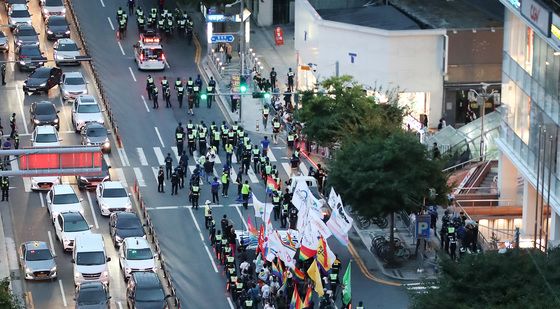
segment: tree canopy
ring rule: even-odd
[[[11,291],[9,287],[10,283],[9,278],[6,277],[0,281],[0,308],[5,309],[19,309],[24,307],[21,304],[15,296]]]
[[[413,301],[412,308],[420,309],[449,308],[560,308],[560,270],[558,266],[560,261],[560,249],[555,248],[547,255],[541,251],[527,250],[515,250],[502,254],[495,252],[488,252],[484,254],[464,256],[459,263],[446,259],[442,259],[440,276],[437,283],[438,289],[429,289],[426,294],[413,295]]]

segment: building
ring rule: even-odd
[[[560,74],[560,8],[552,1],[522,0],[499,0],[505,7],[501,109],[502,121],[500,136],[497,142],[500,153],[498,176],[498,186],[501,200],[505,203],[517,203],[523,206],[521,225],[521,237],[531,244],[535,238],[541,245],[550,240],[551,244],[559,245],[560,241],[560,167],[557,163],[559,158],[557,145],[560,120],[559,102]]]
[[[482,82],[490,83],[499,90],[501,74],[502,24],[501,17],[473,9],[464,1],[444,2],[437,0],[425,0],[420,7],[417,1],[403,0],[389,1],[390,5],[356,5],[355,1],[341,1],[336,9],[332,1],[295,0],[295,47],[299,55],[298,85],[301,89],[312,88],[317,82],[334,75],[351,75],[366,87],[387,89],[398,88],[400,94],[400,103],[409,107],[413,113],[407,119],[412,128],[420,129],[426,118],[429,127],[436,128],[440,118],[445,118],[448,124],[463,124],[468,104],[467,96],[460,96]],[[493,111],[494,104],[487,111]]]

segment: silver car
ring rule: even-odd
[[[96,100],[93,96],[89,95],[82,95],[77,97],[73,104],[72,113],[72,123],[74,127],[76,132],[80,132],[86,123],[92,122],[96,122],[102,125],[104,124],[103,109],[100,108]]]
[[[66,10],[64,6],[63,0],[41,0],[40,2],[42,7],[41,11],[43,16],[45,19],[49,17],[50,16],[56,15],[61,16],[65,16]]]
[[[20,245],[20,264],[25,273],[25,279],[30,280],[48,280],[46,279],[54,280],[57,276],[57,267],[54,259],[55,257],[49,248],[46,242],[40,241],[29,241]]]
[[[5,34],[1,29],[0,32],[0,51],[4,51],[5,52],[9,51],[9,46],[8,39]]]
[[[30,26],[32,23],[31,15],[28,10],[28,8],[26,4],[13,4],[8,11],[8,17],[9,17],[8,21],[10,26],[14,27],[20,24],[25,24]]]
[[[65,101],[66,100],[75,100],[78,96],[88,94],[87,83],[81,72],[67,72],[62,75],[60,86],[60,90]]]
[[[75,64],[80,65],[80,61],[78,60],[80,53],[81,48],[77,46],[77,44],[71,39],[66,38],[62,38],[57,40],[53,47],[53,57],[55,61],[57,66],[60,65],[66,65]]]

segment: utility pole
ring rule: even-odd
[[[240,82],[245,79],[245,25],[243,13],[244,13],[244,0],[240,0],[240,34],[239,36],[240,40],[239,45],[240,43],[240,58],[241,62],[240,67],[241,72],[240,75]],[[243,95],[239,97],[239,123],[243,122],[242,121]]]

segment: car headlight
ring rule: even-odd
[[[56,272],[57,271],[57,267],[55,265],[53,268],[52,267],[50,271],[52,272]]]
[[[64,244],[68,244],[73,240],[66,238],[64,238],[63,236],[63,242]]]
[[[87,141],[86,145],[89,146],[91,146],[93,144],[89,141]]]
[[[28,273],[32,273],[32,270],[30,268],[26,267],[25,268],[25,272]]]
[[[82,181],[88,183],[89,182],[88,179],[82,176],[79,177],[80,181]]]
[[[25,61],[19,61],[20,66],[21,65],[25,65]]]
[[[120,236],[116,235],[115,238],[116,242],[122,242],[123,240]]]
[[[107,210],[108,209],[108,205],[104,204],[106,203],[101,203],[100,205],[103,210]]]
[[[39,124],[41,122],[37,119],[35,119],[32,121],[36,124]]]
[[[50,12],[45,8],[42,10],[44,14],[48,14]]]
[[[64,7],[61,11],[62,14],[65,14],[66,13],[66,9]]]
[[[46,86],[46,81],[45,83],[42,83],[38,86],[42,87]]]
[[[42,62],[38,62],[39,65],[43,65],[45,63],[41,61]]]
[[[68,30],[64,32],[66,33],[64,34],[70,34],[70,30]]]
[[[125,271],[127,274],[131,273],[132,269],[127,267],[126,269],[125,267]]]
[[[57,54],[55,54],[55,59],[58,60],[62,60],[65,58],[61,55]]]
[[[109,148],[110,146],[110,142],[108,141],[106,141],[103,145],[104,148]]]
[[[69,94],[69,92],[65,89],[62,90],[62,91],[64,95],[68,96]]]
[[[152,267],[152,271],[154,272],[157,272],[157,268],[158,270],[157,266],[153,266],[155,267]]]
[[[57,117],[54,121],[54,123],[58,123],[59,121],[59,120]]]
[[[83,275],[81,273],[77,272],[75,272],[74,275],[75,278],[79,278]]]
[[[103,277],[107,277],[108,275],[108,271],[103,271],[101,276]]]
[[[48,35],[49,34],[53,34],[53,31],[49,30],[47,30]]]

